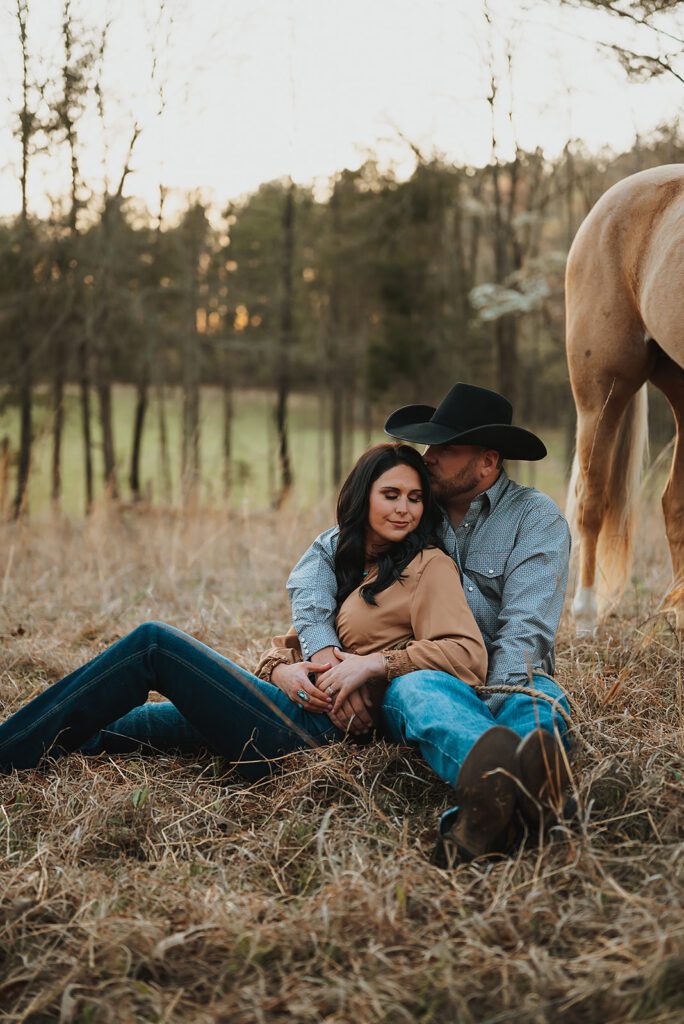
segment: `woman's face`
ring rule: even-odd
[[[369,509],[366,539],[366,549],[369,553],[378,548],[400,541],[418,526],[423,514],[423,490],[420,477],[416,470],[404,463],[385,471],[372,485],[369,498]]]

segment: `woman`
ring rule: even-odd
[[[203,746],[235,763],[244,777],[254,779],[270,772],[273,760],[294,750],[344,739],[344,734],[329,718],[349,694],[366,682],[383,683],[418,668],[443,669],[474,685],[484,682],[487,656],[482,638],[465,600],[456,566],[440,547],[436,534],[437,513],[421,457],[407,444],[381,444],[362,455],[340,491],[337,513],[340,530],[336,556],[338,591],[337,631],[346,650],[332,667],[302,661],[295,633],[276,639],[253,675],[176,628],[155,622],[144,623],[82,667],[50,686],[0,726],[0,770],[35,767],[46,754],[58,756],[71,751],[120,753],[148,746],[157,750],[195,751]],[[161,703],[144,703],[151,689],[170,699]]]

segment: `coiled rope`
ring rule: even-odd
[[[543,700],[553,706],[553,711],[558,713],[563,719],[569,730],[582,746],[589,751],[595,751],[592,746],[576,729],[570,714],[561,706],[560,701],[563,697],[567,701],[573,711],[575,710],[574,702],[564,691],[558,696],[553,697],[546,693],[533,687],[522,685],[500,684],[498,685],[473,687],[478,696],[483,697],[493,693],[513,694],[518,693],[527,695],[535,699]]]

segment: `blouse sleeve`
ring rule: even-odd
[[[431,558],[422,570],[417,581],[411,604],[411,621],[413,637],[404,649],[384,651],[388,666],[388,679],[417,670],[429,669],[443,671],[455,676],[469,685],[484,685],[487,669],[487,653],[483,638],[465,598],[458,569],[452,559],[445,555]]]
[[[298,636],[295,630],[292,626],[286,635],[273,637],[271,648],[262,654],[257,665],[254,670],[254,675],[269,682],[273,671],[277,664],[293,664],[303,660]]]

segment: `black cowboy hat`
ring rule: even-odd
[[[385,433],[402,440],[427,445],[450,443],[481,446],[498,451],[503,458],[534,461],[546,457],[547,451],[541,440],[531,432],[512,424],[512,406],[508,400],[494,391],[458,382],[445,397],[437,409],[424,405],[413,405],[402,407],[391,414],[385,424]]]

